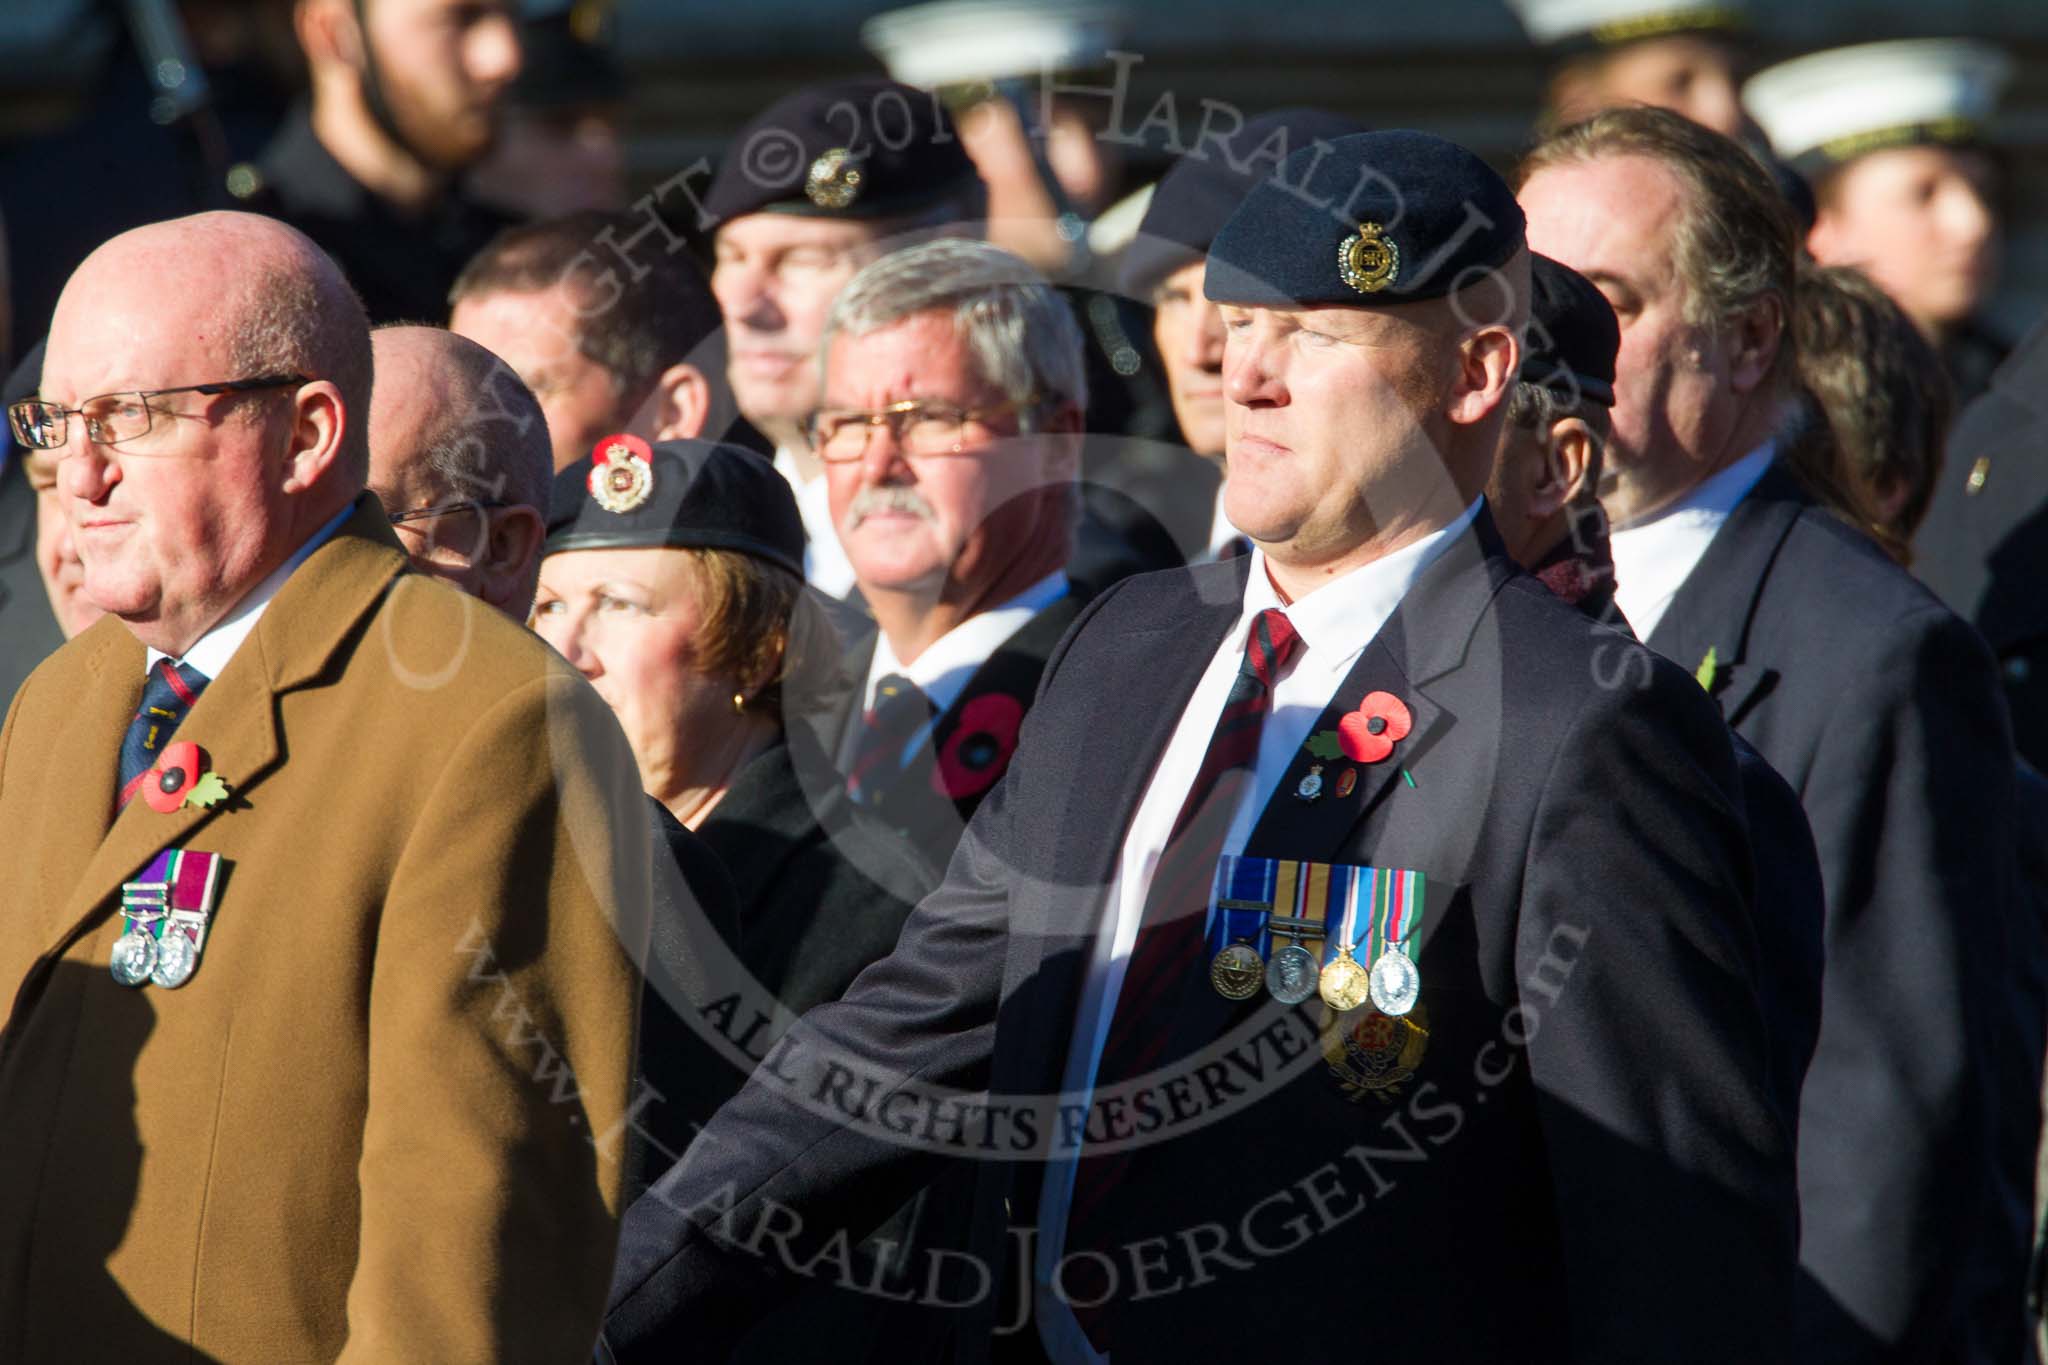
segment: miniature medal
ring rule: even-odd
[[[115,980],[123,986],[137,987],[149,979],[157,964],[158,944],[156,939],[141,929],[131,928],[118,938],[112,950],[111,970]]]
[[[1356,1008],[1369,998],[1368,974],[1353,955],[1351,945],[1344,945],[1336,957],[1322,967],[1318,983],[1318,990],[1323,1001],[1332,1009],[1342,1013]]]
[[[1231,1000],[1245,1000],[1255,994],[1264,977],[1264,963],[1255,949],[1246,943],[1231,943],[1212,959],[1210,977],[1212,984],[1219,994]]]
[[[1395,948],[1382,953],[1372,966],[1369,976],[1369,996],[1374,1005],[1382,1014],[1397,1017],[1409,1014],[1419,998],[1420,982],[1419,971],[1403,949]]]
[[[1301,1003],[1317,993],[1319,974],[1315,953],[1297,943],[1290,943],[1277,951],[1266,969],[1265,978],[1268,991],[1277,1000],[1290,1006]]]
[[[194,939],[174,926],[169,926],[157,946],[156,963],[149,975],[150,982],[160,988],[174,989],[185,984],[191,977],[197,965],[198,953]]]

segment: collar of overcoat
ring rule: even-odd
[[[206,828],[262,801],[264,783],[283,767],[277,698],[327,677],[332,660],[408,563],[373,496],[364,493],[343,525],[291,574],[250,635],[180,724],[177,738],[199,744],[230,787],[229,799],[211,808],[187,807],[162,815],[138,797],[116,815],[112,798],[121,744],[142,692],[146,648],[114,617],[105,617],[76,641],[88,679],[62,733],[45,750],[62,770],[33,775],[46,789],[40,832],[42,935],[60,951],[113,909],[116,889],[165,847],[203,845]]]

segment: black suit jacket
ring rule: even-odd
[[[1342,1050],[1357,1017],[1321,1038],[1319,1007],[1221,1001],[1198,966],[1160,1028],[1210,1050],[1152,1100],[1172,1110],[1135,1152],[1106,1216],[1176,1290],[1150,1299],[1127,1288],[1112,1309],[1143,1343],[1117,1360],[1267,1357],[1306,1361],[1763,1361],[1782,1357],[1796,1235],[1791,1144],[1770,1098],[1738,774],[1725,729],[1689,677],[1575,613],[1510,564],[1485,516],[1425,572],[1349,673],[1317,728],[1381,689],[1404,699],[1415,724],[1389,761],[1359,769],[1355,794],[1304,805],[1292,795],[1311,755],[1299,754],[1255,828],[1251,853],[1423,870],[1433,888],[1419,958],[1427,1035],[1397,1092],[1351,1096],[1325,1062],[1326,1042]],[[1068,1125],[1058,1095],[1103,894],[1146,780],[1212,653],[1240,615],[1245,560],[1131,579],[1097,599],[1051,661],[1010,775],[980,809],[942,887],[914,913],[895,952],[802,1024],[625,1222],[607,1335],[625,1360],[717,1347],[785,1290],[786,1265],[813,1266],[837,1229],[869,1224],[950,1159],[976,1161],[969,1252],[935,1271],[937,1291],[963,1305],[954,1354],[986,1359],[998,1300],[968,1291],[1036,1232],[1042,1156]],[[924,1141],[933,1086],[977,1095],[981,1113]],[[1642,657],[1639,686],[1601,686],[1594,658],[1604,646]]]
[[[64,642],[35,561],[37,528],[35,495],[20,467],[18,452],[0,453],[0,709],[4,707],[31,671]]]
[[[2012,879],[2015,804],[2011,742],[1992,661],[1980,637],[1866,539],[1817,507],[1777,465],[1734,510],[1668,608],[1648,644],[1689,670],[1715,650],[1713,692],[1728,719],[1800,793],[1819,856],[1828,901],[1821,1033],[1803,1094],[1799,1149],[1803,1233],[1798,1327],[1801,1359],[1915,1361],[1953,1358],[1980,1306],[2017,1351],[2041,1069],[2040,927],[2017,903]],[[1987,1285],[1967,1262],[1982,1251],[1999,1267]]]
[[[2001,369],[1992,387],[1963,410],[1950,435],[1946,459],[1925,520],[1915,537],[1914,571],[1955,611],[1976,625],[1998,658],[2019,752],[2038,768],[2048,767],[2048,595],[2040,587],[2048,578],[2048,449],[2048,322],[2036,327]]]
[[[927,740],[897,775],[881,785],[878,795],[865,805],[881,821],[907,839],[929,864],[945,868],[969,819],[1008,767],[1019,734],[1012,723],[991,734],[978,724],[992,700],[1009,699],[1015,707],[998,709],[998,720],[1022,714],[1032,704],[1047,660],[1092,595],[1081,584],[1071,582],[1067,593],[1034,615],[988,656],[949,707],[935,719]],[[876,636],[872,628],[850,647],[844,670],[844,686],[812,723],[821,747],[834,756],[842,753],[848,732],[861,724],[864,683],[872,662]],[[970,742],[982,735],[992,742],[997,761],[976,771],[965,762]]]

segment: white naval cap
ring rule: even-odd
[[[1929,142],[1959,143],[1979,140],[2013,69],[2010,59],[1994,46],[1963,39],[1920,39],[1863,44],[1824,51],[1779,64],[1757,74],[1743,88],[1743,102],[1780,157],[1809,174],[1883,148]]]
[[[1123,26],[1122,12],[1102,4],[1056,0],[944,0],[878,14],[861,25],[861,41],[884,62],[892,77],[907,85],[928,89],[976,81],[995,80],[1103,65]]]
[[[1507,0],[1533,42],[1551,48],[1596,48],[1617,46],[1642,39],[1692,32],[1735,32],[1748,28],[1748,6],[1745,0],[1722,0],[1718,3],[1687,3],[1683,0]]]

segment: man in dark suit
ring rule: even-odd
[[[1517,365],[1528,269],[1520,212],[1499,177],[1461,147],[1409,132],[1360,135],[1298,154],[1250,196],[1214,243],[1204,289],[1225,308],[1230,517],[1257,542],[1251,556],[1128,580],[1094,600],[1048,664],[1014,767],[977,814],[945,883],[913,916],[895,953],[806,1020],[627,1219],[606,1337],[623,1360],[712,1352],[805,1272],[829,1270],[839,1228],[861,1227],[952,1158],[980,1158],[965,1247],[932,1267],[931,1298],[961,1306],[952,1354],[982,1360],[1016,1322],[990,1291],[1019,1277],[1027,1343],[1059,1361],[1244,1358],[1628,1362],[1781,1358],[1795,1244],[1792,1148],[1771,1096],[1738,777],[1724,726],[1684,672],[1579,616],[1506,560],[1481,498]],[[1594,658],[1612,645],[1638,682],[1602,687]]]
[[[824,400],[813,436],[827,482],[831,520],[877,626],[850,654],[851,698],[822,724],[827,751],[838,755],[854,798],[906,834],[934,865],[945,866],[967,820],[1007,767],[1047,657],[1081,610],[1083,595],[1065,574],[1075,539],[1077,449],[1087,390],[1080,333],[1065,302],[1019,258],[985,243],[945,238],[884,256],[849,281],[824,323]]]
[[[1736,145],[1661,110],[1606,112],[1539,144],[1526,166],[1521,194],[1533,245],[1599,283],[1623,321],[1606,493],[1619,608],[1653,649],[1692,671],[1729,720],[1800,793],[1818,850],[1828,902],[1821,1029],[1800,1112],[1801,1276],[1796,1338],[1802,1358],[1910,1360],[2014,1358],[2018,1343],[2040,1066],[2039,924],[2013,895],[2014,803],[2011,739],[1990,658],[1980,638],[1862,536],[1817,507],[1773,458],[1772,436],[1791,359],[1784,328],[1793,286],[1794,234],[1769,177]]]
[[[1614,311],[1590,280],[1547,256],[1532,254],[1530,325],[1518,381],[1509,395],[1500,449],[1486,490],[1508,556],[1588,617],[1634,639],[1634,631],[1614,602],[1615,574],[1605,515],[1595,493],[1602,473],[1602,448],[1610,431],[1620,330]],[[1762,1002],[1771,1037],[1773,1088],[1787,1117],[1796,1119],[1801,1088],[1816,1045],[1820,1020],[1825,903],[1816,851],[1798,796],[1742,736],[1732,733],[1757,871],[1757,935],[1763,955]]]

